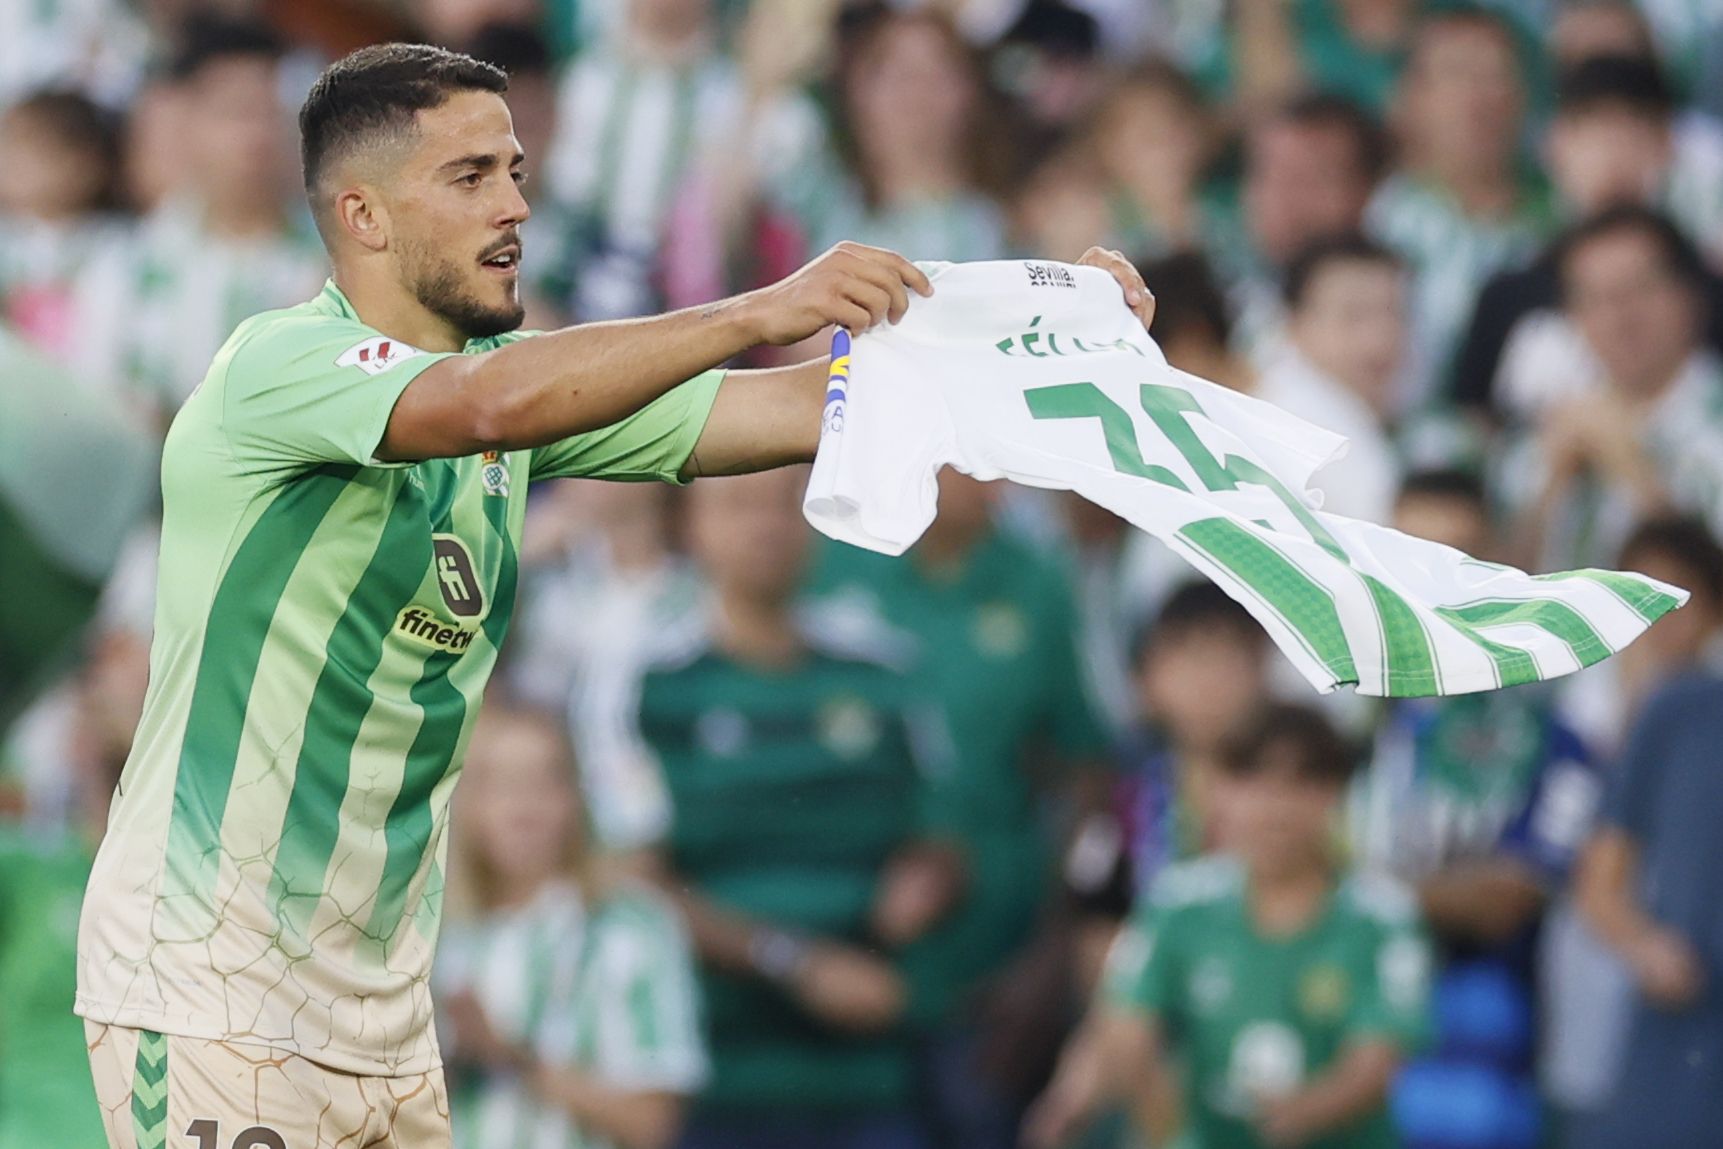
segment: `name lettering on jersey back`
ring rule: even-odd
[[[1128,350],[1142,357],[1148,357],[1145,351],[1125,338],[1103,343],[1087,343],[1079,338],[1045,330],[1037,330],[1043,316],[1037,315],[1028,323],[1028,330],[1001,340],[994,345],[999,352],[1009,356],[1042,358],[1092,354],[1110,351]]]
[[[394,339],[382,336],[376,336],[367,339],[346,350],[336,360],[336,366],[356,367],[370,375],[380,374],[404,360],[422,354],[421,350]]]

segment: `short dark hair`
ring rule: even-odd
[[[1290,750],[1293,774],[1298,780],[1338,789],[1346,786],[1357,765],[1358,754],[1319,711],[1303,706],[1280,703],[1267,703],[1221,744],[1216,764],[1228,777],[1241,778],[1253,777],[1278,764],[1277,751]]]
[[[261,21],[204,12],[192,15],[179,27],[166,67],[166,74],[173,80],[182,82],[191,79],[215,62],[236,57],[258,57],[272,62],[280,60],[286,54],[286,42],[272,27]]]
[[[1476,472],[1457,467],[1440,467],[1413,471],[1404,478],[1397,493],[1397,502],[1416,497],[1436,498],[1462,502],[1487,518],[1490,512],[1490,505],[1485,483]]]
[[[315,81],[299,113],[304,180],[307,190],[313,194],[330,157],[380,135],[409,131],[418,112],[436,108],[460,91],[486,91],[502,95],[507,89],[507,74],[494,66],[453,51],[424,44],[390,43],[362,48],[331,64]]]
[[[1677,106],[1675,98],[1656,63],[1649,59],[1616,55],[1585,58],[1565,72],[1559,79],[1556,110],[1558,115],[1577,115],[1608,107],[1622,108],[1644,117],[1665,120],[1672,116]]]
[[[1315,278],[1330,264],[1340,262],[1367,262],[1400,271],[1404,266],[1400,258],[1386,246],[1358,232],[1350,232],[1315,239],[1300,249],[1289,262],[1282,283],[1282,297],[1288,309],[1296,311],[1301,307]]]
[[[1258,650],[1266,650],[1267,634],[1246,608],[1215,583],[1203,579],[1188,582],[1173,591],[1154,618],[1134,633],[1130,646],[1131,666],[1140,668],[1149,653],[1159,646],[1175,642],[1196,633],[1222,633]]]
[[[1706,297],[1708,275],[1703,256],[1695,245],[1669,217],[1654,209],[1638,204],[1629,203],[1608,207],[1571,226],[1557,237],[1552,248],[1564,298],[1567,293],[1570,264],[1575,252],[1595,240],[1621,232],[1638,232],[1652,240],[1659,250],[1668,272],[1701,301]]]
[[[1341,130],[1350,136],[1360,172],[1369,183],[1374,184],[1385,174],[1392,160],[1390,138],[1378,120],[1360,104],[1347,97],[1335,93],[1317,91],[1294,95],[1276,107],[1263,122],[1317,130]]]
[[[1212,340],[1222,345],[1230,344],[1234,322],[1229,305],[1205,257],[1197,251],[1181,251],[1157,258],[1140,260],[1136,264],[1156,299],[1156,307],[1150,331],[1162,345],[1188,331],[1200,329]]]
[[[1714,604],[1723,604],[1723,550],[1704,521],[1695,515],[1664,515],[1641,521],[1620,549],[1619,564],[1631,570],[1646,554],[1662,554],[1693,573],[1697,585],[1687,588],[1704,595]]]

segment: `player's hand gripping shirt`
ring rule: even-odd
[[[164,446],[160,575],[149,693],[83,907],[77,1013],[92,1020],[179,1035],[280,1045],[336,1070],[408,1076],[436,1066],[427,977],[440,914],[447,807],[472,721],[511,614],[529,479],[563,476],[675,480],[703,427],[722,374],[706,373],[617,424],[542,448],[392,466],[374,458],[396,400],[412,379],[444,355],[417,351],[364,325],[332,283],[312,302],[255,317],[238,327],[174,422]],[[506,335],[467,344],[477,354],[519,337]]]
[[[810,523],[834,538],[894,555],[906,550],[935,518],[936,472],[946,463],[981,479],[1073,490],[1161,539],[1247,607],[1310,682],[1324,692],[1348,682],[1367,694],[1402,696],[1466,693],[1563,675],[1606,658],[1687,598],[1685,592],[1640,575],[1588,570],[1533,576],[1371,523],[1323,513],[1311,477],[1342,451],[1346,440],[1262,402],[1173,369],[1124,304],[1118,285],[1102,270],[1058,264],[1005,261],[928,267],[937,292],[914,302],[902,322],[836,341],[822,437],[804,508]]]

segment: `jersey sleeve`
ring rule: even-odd
[[[1173,919],[1177,912],[1160,904],[1151,896],[1143,899],[1116,937],[1109,951],[1100,985],[1099,1000],[1109,1007],[1159,1018],[1174,1004],[1178,961],[1177,944],[1180,933]]]
[[[629,481],[659,480],[681,484],[680,473],[701,435],[726,372],[713,369],[680,384],[634,414],[604,428],[572,436],[532,451],[531,479],[585,477]]]
[[[237,459],[246,469],[267,470],[344,463],[366,466],[392,466],[375,457],[396,402],[407,386],[425,370],[453,353],[427,353],[380,335],[357,321],[339,317],[300,316],[263,321],[230,349],[222,383],[222,424]]]
[[[820,441],[802,510],[812,526],[833,539],[886,554],[900,555],[920,537],[936,516],[938,470],[955,456],[955,438],[936,375],[892,344],[887,333],[866,336],[852,358],[866,370],[851,383],[852,341],[842,329],[835,335]]]
[[[1414,914],[1374,924],[1370,934],[1371,953],[1365,963],[1346,1028],[1352,1040],[1384,1040],[1407,1052],[1420,1047],[1429,1034],[1430,986],[1434,961],[1430,945]]]

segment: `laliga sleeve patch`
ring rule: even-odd
[[[348,349],[337,358],[336,366],[356,367],[370,375],[380,374],[404,360],[422,354],[420,350],[404,343],[384,336],[374,336]]]

